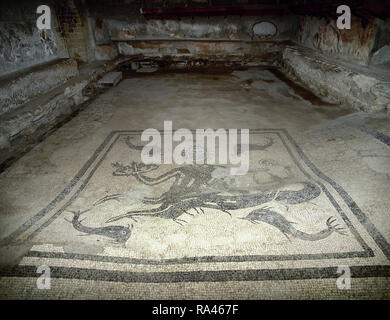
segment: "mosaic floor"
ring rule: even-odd
[[[344,265],[352,266],[354,276],[389,275],[390,248],[370,221],[346,192],[311,163],[285,129],[253,129],[251,133],[250,169],[246,175],[232,176],[221,165],[141,165],[140,149],[130,141],[140,141],[140,134],[129,131],[112,132],[64,190],[46,207],[5,240],[22,241],[34,239],[47,244],[34,246],[9,276],[34,276],[39,265],[50,265],[53,273],[72,279],[155,283],[170,282],[288,280],[337,277],[337,266]],[[97,242],[104,247],[104,251],[93,254],[73,253],[50,244],[54,233],[58,242],[67,243],[67,247],[93,252]],[[102,179],[106,182],[103,189],[100,183]]]
[[[234,176],[228,174],[229,165],[143,165],[140,156],[142,148],[141,131],[118,130],[109,132],[97,148],[56,196],[15,230],[0,241],[2,246],[20,243],[31,243],[29,249],[16,266],[2,272],[0,297],[5,298],[215,298],[333,298],[341,297],[389,298],[390,258],[390,245],[367,214],[359,207],[355,199],[336,181],[326,175],[309,158],[286,129],[250,129],[250,166],[247,174]],[[349,266],[353,277],[353,291],[338,290],[335,284],[340,266]],[[43,265],[50,266],[52,290],[40,290],[36,288],[37,268]]]

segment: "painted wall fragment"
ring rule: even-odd
[[[375,42],[376,28],[374,22],[369,22],[365,23],[359,18],[352,16],[352,29],[339,30],[336,25],[336,20],[306,16],[301,18],[298,38],[299,42],[309,47],[314,48],[327,55],[343,59],[363,65],[368,65],[370,60],[371,51]]]

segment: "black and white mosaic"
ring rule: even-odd
[[[340,263],[349,265],[358,277],[390,276],[390,245],[343,188],[320,171],[307,157],[286,130],[280,129],[250,130],[250,167],[247,174],[240,176],[227,175],[226,165],[144,165],[140,160],[141,144],[139,131],[115,131],[111,133],[61,193],[43,209],[1,243],[32,242],[36,244],[18,266],[11,270],[8,275],[29,278],[35,271],[34,266],[40,262],[53,263],[58,277],[128,282],[228,281],[294,279],[313,279],[337,276],[336,270]],[[76,250],[81,247],[88,250]]]

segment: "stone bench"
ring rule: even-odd
[[[57,85],[53,85],[51,89],[42,92],[34,98],[20,105],[0,114],[0,165],[8,159],[21,154],[27,147],[34,144],[45,134],[79,108],[82,103],[88,100],[95,95],[98,79],[108,72],[113,70],[121,63],[128,60],[128,58],[119,58],[113,61],[93,63],[77,71],[77,74],[70,79]]]
[[[281,70],[290,78],[302,84],[323,99],[329,102],[337,104],[343,103],[358,111],[375,112],[389,110],[390,106],[390,72],[385,71],[381,72],[372,68],[353,65],[346,62],[330,59],[311,49],[295,46],[286,46],[282,52]]]
[[[77,63],[75,59],[60,59],[41,65],[35,66],[24,71],[8,75],[4,77],[0,78],[0,115],[1,115],[17,108],[28,101],[35,98],[60,85],[79,74]]]

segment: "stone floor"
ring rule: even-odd
[[[277,72],[256,68],[246,70],[225,72],[132,74],[113,88],[106,90],[76,116],[0,174],[0,239],[1,263],[0,298],[164,298],[289,299],[390,298],[390,196],[390,114],[353,113],[342,106],[328,105],[281,80]],[[140,133],[147,128],[163,129],[163,120],[172,120],[174,128],[250,128],[250,171],[244,176],[227,176],[220,167],[164,165],[135,169],[128,164],[140,162]],[[48,265],[51,271],[51,290],[37,290],[37,266]],[[352,278],[350,289],[342,290],[337,287],[339,266],[349,266]]]

